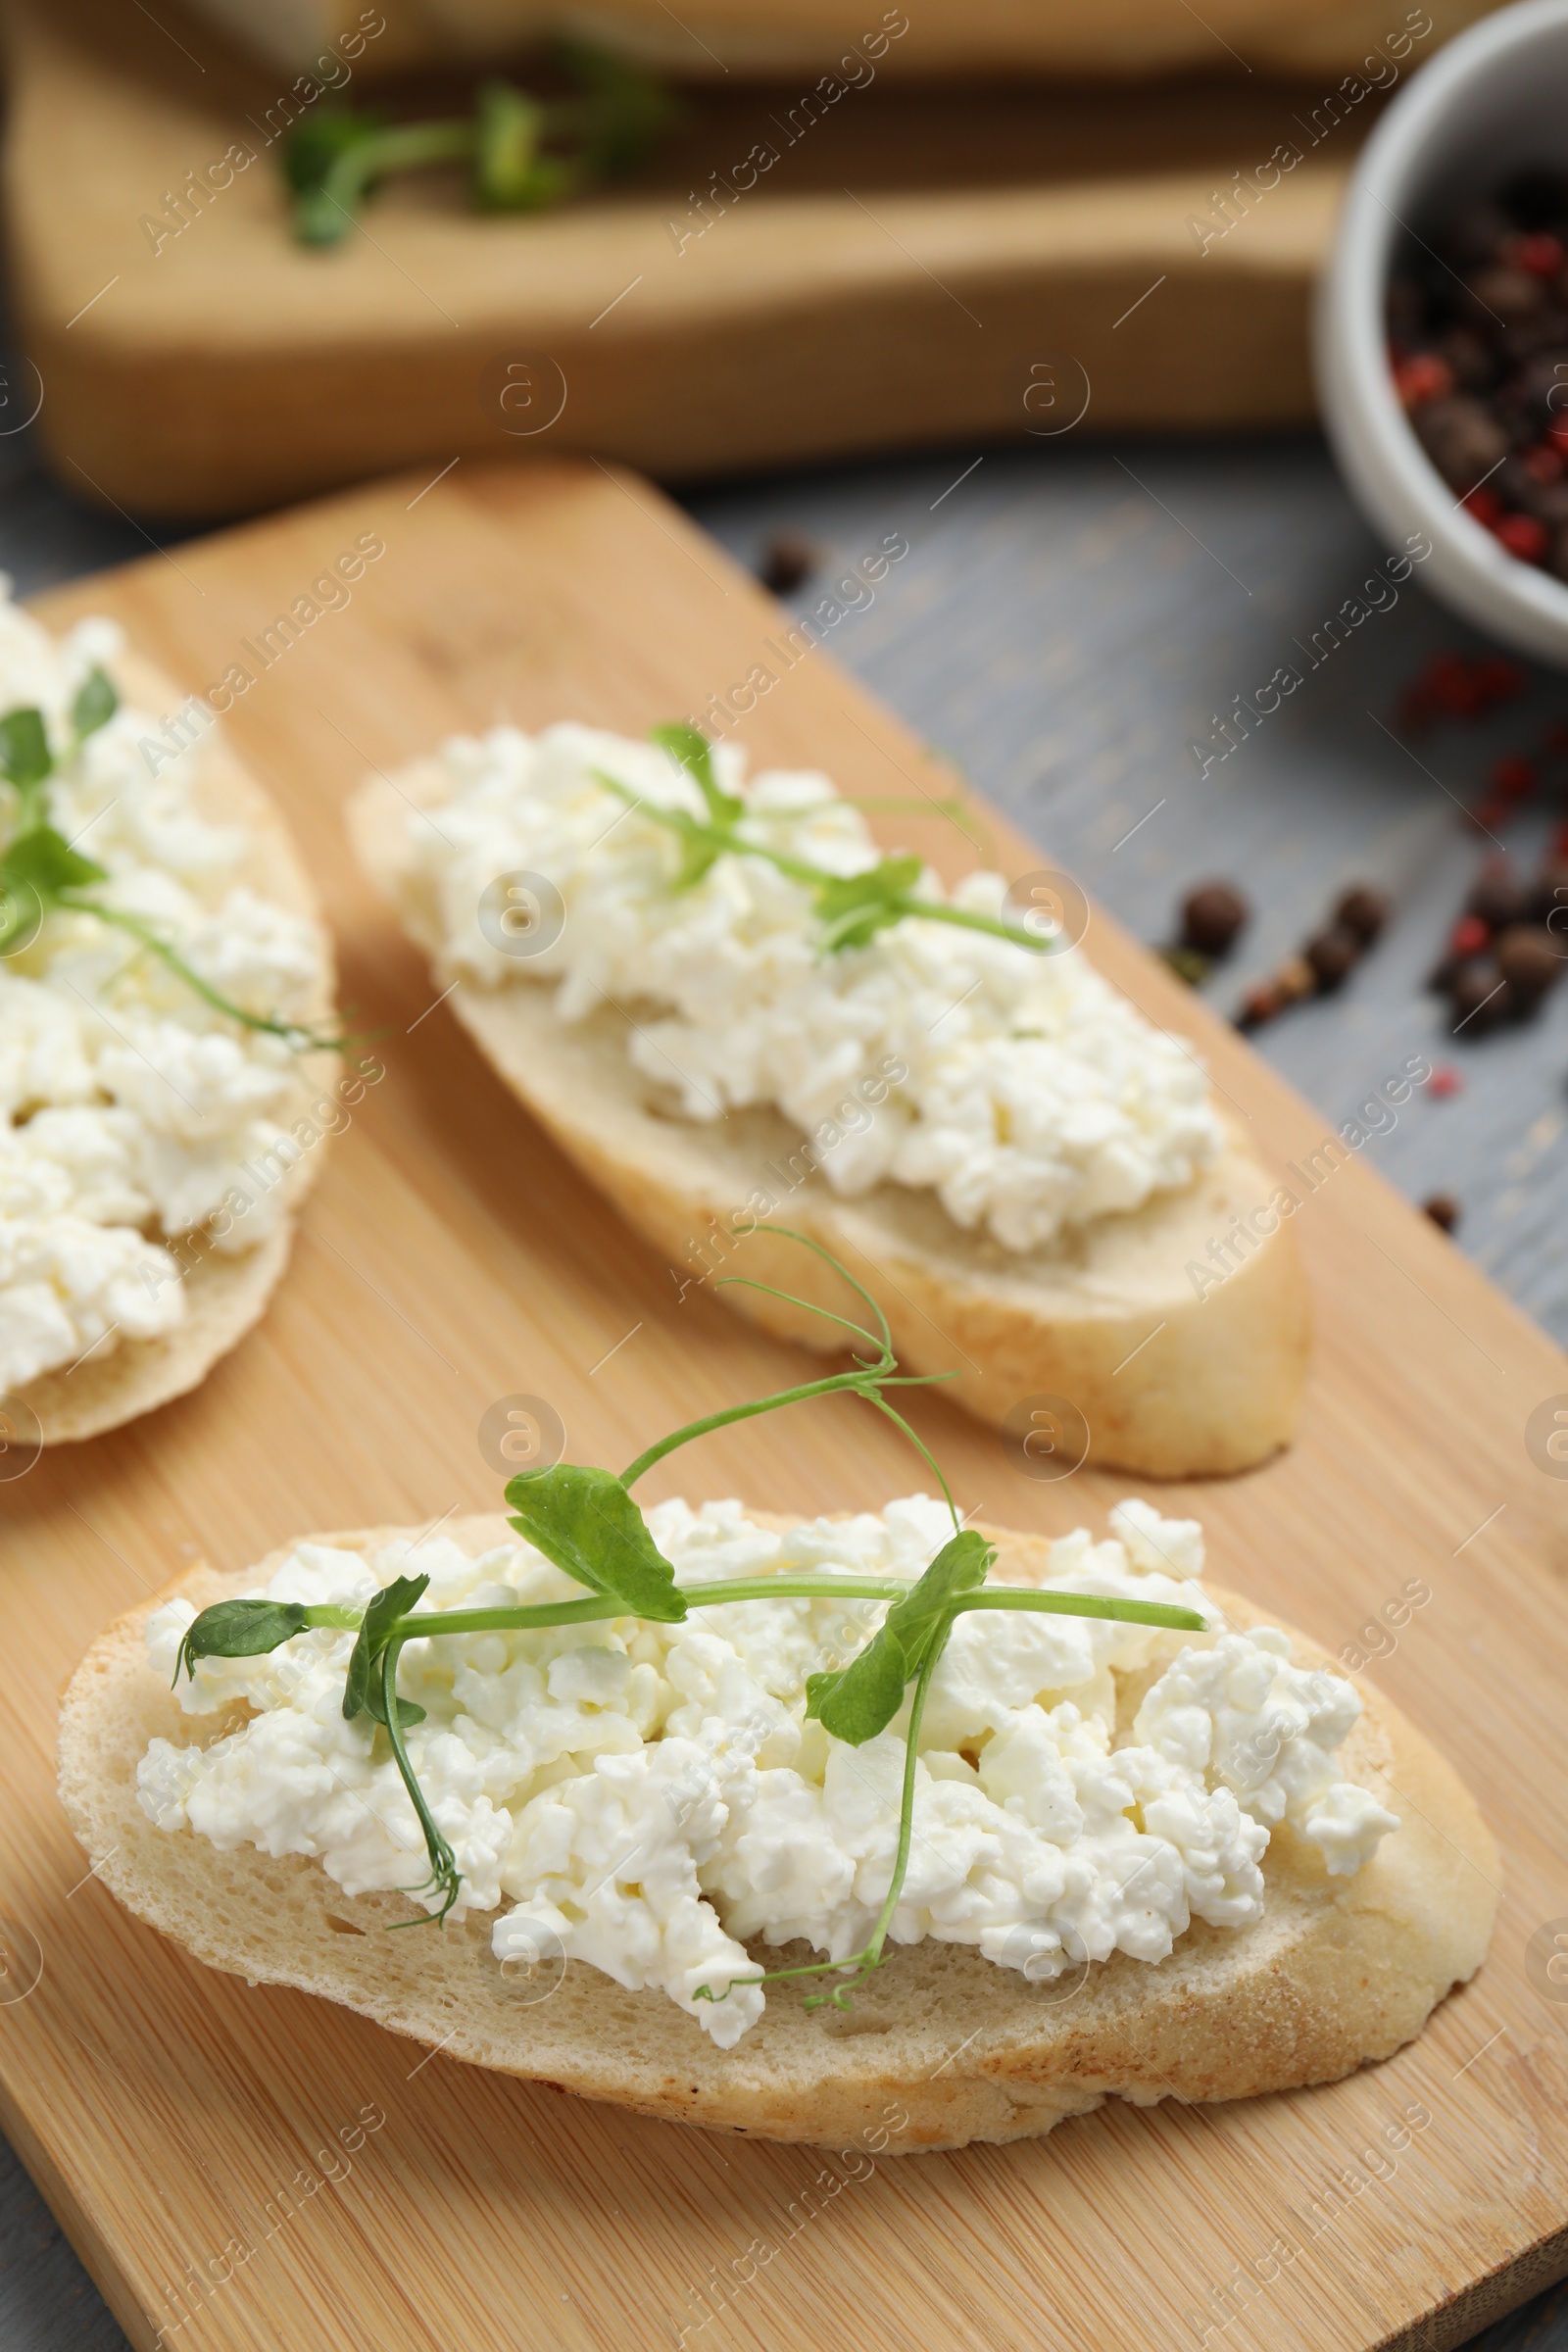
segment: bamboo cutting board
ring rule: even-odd
[[[779,614],[719,552],[643,481],[602,469],[463,467],[380,484],[51,596],[51,620],[109,610],[171,676],[203,688],[364,531],[386,542],[344,609],[322,614],[237,702],[231,738],[283,803],[325,894],[357,1020],[378,1031],[385,1071],[331,1151],[285,1284],[262,1327],[188,1400],[3,1484],[7,1832],[0,1857],[0,2117],[136,2346],[374,2350],[526,2343],[578,2352],[654,2352],[696,2340],[757,2352],[804,2352],[851,2333],[900,2352],[1269,2346],[1269,2352],[1439,2352],[1568,2269],[1568,2008],[1547,1966],[1568,1924],[1562,1692],[1568,1677],[1566,1490],[1526,1452],[1526,1421],[1568,1387],[1568,1364],[1426,1223],[1357,1162],[1338,1171],[1298,1217],[1320,1326],[1301,1441],[1262,1473],[1160,1498],[1205,1519],[1214,1573],[1341,1650],[1415,1577],[1433,1596],[1381,1643],[1380,1684],[1454,1757],[1503,1848],[1504,1901],[1491,1961],[1406,2052],[1337,2086],[1212,2109],[1109,2107],[1038,2142],[896,2161],[714,2137],[466,2069],[309,1997],[211,1974],[118,1910],[70,1838],[52,1792],[54,1695],[95,1630],[198,1554],[237,1567],[297,1533],[495,1506],[475,1429],[493,1400],[524,1391],[556,1405],[576,1459],[619,1461],[677,1420],[798,1378],[800,1360],[669,1274],[597,1200],[489,1074],[348,860],[339,810],[368,766],[389,769],[457,728],[573,715],[630,730],[703,705],[747,673]],[[877,1418],[832,1402],[711,1439],[655,1487],[800,1511],[873,1506],[918,1483],[908,1453]],[[816,650],[743,723],[757,757],[824,764],[858,794],[949,793],[953,777]],[[1301,1157],[1323,1126],[1241,1043],[1097,911],[1088,938],[1098,961],[1152,1014],[1196,1040],[1266,1156]],[[965,1506],[1029,1529],[1097,1528],[1127,1481],[1089,1474],[1042,1486],[1012,1467],[998,1437],[929,1394],[913,1408]],[[969,840],[941,815],[887,828],[954,873],[974,860]],[[1042,858],[994,827],[1013,872]]]
[[[1307,306],[1353,151],[1378,104],[1322,109],[1340,71],[1300,85],[1238,79],[1133,89],[850,89],[816,120],[802,99],[817,80],[703,91],[688,130],[636,179],[546,218],[474,219],[453,175],[419,173],[392,184],[339,250],[303,252],[289,239],[273,141],[288,116],[283,75],[225,56],[210,24],[107,0],[10,0],[7,238],[25,373],[10,421],[41,392],[38,427],[60,477],[76,496],[149,514],[233,514],[425,460],[599,453],[673,477],[942,441],[1071,429],[1280,426],[1310,420]],[[1302,159],[1221,216],[1210,206],[1285,142]],[[424,114],[466,107],[467,82],[415,93]],[[927,21],[915,9],[898,53],[916,61]],[[760,141],[777,162],[746,172]],[[253,162],[218,170],[237,142]],[[1214,68],[1238,73],[1216,42]]]

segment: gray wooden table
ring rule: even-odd
[[[1202,771],[1191,744],[1210,738],[1212,719],[1291,662],[1385,556],[1351,509],[1313,439],[1193,444],[1101,443],[1074,435],[1017,451],[961,451],[696,492],[690,508],[739,557],[753,563],[779,527],[807,532],[823,550],[822,572],[793,600],[802,610],[895,532],[909,551],[829,632],[830,651],[901,711],[1127,925],[1152,943],[1168,938],[1176,900],[1194,879],[1224,874],[1245,887],[1256,913],[1238,954],[1208,987],[1224,1009],[1299,943],[1346,881],[1374,880],[1396,900],[1394,925],[1341,997],[1299,1009],[1258,1035],[1258,1046],[1337,1125],[1412,1053],[1453,1067],[1458,1091],[1417,1096],[1367,1152],[1414,1200],[1447,1191],[1464,1205],[1458,1243],[1560,1341],[1568,1341],[1568,986],[1532,1027],[1470,1042],[1422,987],[1485,844],[1459,818],[1494,758],[1532,747],[1544,724],[1568,716],[1568,681],[1536,674],[1526,695],[1480,725],[1399,740],[1398,689],[1436,650],[1483,644],[1425,598],[1416,573],[1394,607],[1365,620],[1230,758]],[[113,2352],[122,2339],[20,2166],[0,2142],[0,2343],[7,2352]],[[40,472],[30,432],[6,434],[0,410],[0,561],[24,593],[148,552],[148,530],[75,506]],[[1568,2352],[1568,2290],[1555,2290],[1475,2341],[1488,2352]],[[1533,860],[1568,800],[1544,804],[1506,832],[1507,846]]]

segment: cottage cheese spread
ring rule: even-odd
[[[186,1312],[179,1266],[160,1242],[203,1227],[258,1153],[272,1168],[297,1150],[276,1120],[295,1089],[294,1057],[283,1040],[239,1029],[128,936],[84,913],[53,911],[33,941],[0,961],[0,1394],[83,1355],[172,1331]],[[123,707],[69,760],[71,701],[95,662],[113,671],[121,632],[106,620],[85,621],[58,642],[9,601],[0,578],[0,711],[38,707],[61,766],[49,781],[49,820],[80,853],[110,870],[95,894],[153,925],[211,986],[253,1012],[291,1018],[310,1003],[320,976],[320,952],[311,926],[234,879],[248,843],[241,829],[205,822],[193,807],[199,749],[150,766],[139,745],[159,732],[155,720]],[[255,1206],[216,1247],[247,1250],[266,1237],[280,1213],[280,1188],[249,1185]],[[0,783],[0,848],[16,826],[15,795]]]
[[[406,1735],[412,1763],[463,1874],[462,1905],[490,1913],[498,1961],[552,1941],[630,1987],[661,1986],[726,2048],[761,2014],[763,1994],[746,1986],[713,2003],[694,1995],[757,1972],[741,1941],[805,1939],[826,1956],[861,1948],[890,1886],[908,1713],[858,1749],[804,1719],[807,1674],[848,1660],[876,1630],[882,1604],[787,1597],[694,1609],[682,1624],[614,1623],[410,1642],[398,1684],[428,1715]],[[1203,1609],[1216,1629],[1200,1638],[1126,1624],[1009,1611],[961,1616],[933,1681],[922,1724],[910,1864],[891,1937],[964,1942],[1040,1982],[1121,1951],[1157,1964],[1195,1916],[1218,1927],[1244,1927],[1264,1909],[1260,1859],[1279,1822],[1321,1852],[1329,1873],[1352,1874],[1398,1821],[1335,1768],[1333,1752],[1360,1715],[1359,1695],[1340,1677],[1296,1667],[1284,1633],[1222,1631],[1200,1591],[1201,1531],[1130,1499],[1111,1512],[1109,1541],[1080,1531],[1053,1544],[1047,1585]],[[245,1699],[257,1713],[207,1748],[154,1739],[137,1773],[142,1806],[160,1828],[318,1858],[345,1891],[410,1886],[424,1874],[423,1841],[383,1735],[340,1713],[351,1636],[318,1631],[261,1658],[201,1660],[179,1702],[195,1718]],[[735,1502],[655,1505],[652,1535],[682,1582],[782,1571],[915,1577],[952,1531],[944,1508],[921,1495],[843,1523],[820,1520],[783,1535],[755,1528]],[[425,1609],[578,1598],[581,1590],[520,1541],[472,1559],[441,1539],[363,1556],[302,1545],[265,1588],[271,1597],[358,1605],[399,1571],[429,1572]],[[148,1621],[150,1664],[169,1681],[192,1606],[174,1598]]]
[[[969,929],[906,917],[859,949],[822,956],[808,889],[760,858],[724,855],[693,888],[675,891],[679,842],[594,779],[601,768],[652,803],[704,812],[696,784],[659,748],[565,723],[532,739],[511,727],[448,744],[441,759],[454,793],[434,823],[411,814],[409,848],[436,902],[449,973],[492,986],[528,979],[560,981],[555,1008],[569,1023],[614,1003],[638,1010],[627,1048],[640,1073],[675,1095],[686,1118],[712,1121],[733,1107],[772,1103],[820,1146],[821,1172],[839,1194],[859,1195],[883,1181],[934,1189],[950,1217],[1019,1251],[1051,1243],[1061,1231],[1187,1185],[1218,1152],[1222,1140],[1201,1067],[1096,974],[1075,948],[1047,956]],[[820,772],[764,772],[746,790],[742,752],[722,743],[711,754],[719,783],[748,804],[747,837],[842,876],[871,868],[880,856],[860,815]],[[478,920],[485,888],[509,872],[546,876],[566,909],[558,938],[542,923],[525,956]],[[1000,914],[1005,886],[996,874],[974,873],[956,890],[955,904]]]

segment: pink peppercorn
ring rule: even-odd
[[[1540,773],[1533,761],[1521,756],[1511,755],[1499,759],[1494,765],[1490,779],[1491,790],[1504,801],[1515,801],[1530,797],[1539,790],[1541,781]]]
[[[1539,517],[1522,514],[1506,514],[1491,526],[1496,538],[1516,559],[1537,564],[1544,558],[1549,546],[1549,533]]]
[[[1568,254],[1559,238],[1548,232],[1534,232],[1521,235],[1509,241],[1504,250],[1504,258],[1509,267],[1543,278],[1556,278],[1568,261]]]
[[[1419,352],[1396,360],[1393,365],[1395,386],[1402,406],[1408,411],[1430,402],[1449,397],[1456,387],[1453,371],[1448,363],[1432,352]]]

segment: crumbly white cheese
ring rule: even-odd
[[[756,1972],[742,1939],[804,1940],[835,1958],[862,1947],[891,1883],[908,1713],[858,1749],[804,1720],[807,1675],[852,1657],[880,1623],[881,1603],[769,1597],[693,1611],[677,1626],[636,1620],[410,1642],[398,1686],[428,1712],[406,1736],[412,1763],[463,1874],[462,1906],[494,1912],[497,1960],[559,1947],[630,1987],[661,1986],[726,2048],[759,2017],[764,1995],[745,1986],[714,2002],[694,1997]],[[891,1937],[963,1942],[1040,1982],[1121,1951],[1157,1964],[1193,1919],[1241,1928],[1263,1913],[1262,1855],[1279,1822],[1319,1850],[1330,1874],[1353,1873],[1398,1822],[1333,1762],[1361,1706],[1342,1678],[1294,1666],[1284,1633],[1225,1631],[1204,1602],[1201,1531],[1130,1499],[1113,1510],[1108,1541],[1078,1531],[1052,1545],[1048,1586],[1187,1605],[1209,1615],[1208,1636],[1015,1611],[961,1616],[931,1687],[921,1733],[910,1863]],[[162,1829],[316,1858],[347,1892],[415,1886],[424,1875],[423,1841],[383,1735],[340,1713],[351,1636],[317,1631],[260,1658],[201,1661],[179,1703],[198,1718],[243,1699],[257,1712],[209,1747],[153,1740],[137,1773],[142,1806]],[[782,1535],[753,1527],[734,1502],[656,1505],[648,1523],[681,1582],[787,1571],[915,1577],[952,1531],[944,1508],[921,1495],[845,1522],[816,1521]],[[579,1598],[580,1590],[521,1542],[470,1558],[443,1538],[364,1556],[301,1545],[265,1588],[271,1597],[358,1605],[398,1572],[429,1572],[426,1609]],[[176,1598],[148,1621],[150,1665],[168,1681],[193,1610]]]
[[[179,1265],[162,1242],[200,1230],[236,1189],[251,1205],[213,1246],[241,1250],[266,1239],[281,1210],[278,1158],[298,1154],[278,1122],[296,1087],[295,1058],[283,1040],[239,1029],[129,936],[86,914],[54,911],[33,939],[0,961],[0,1395],[94,1350],[95,1362],[125,1339],[152,1338],[175,1328],[185,1311]],[[125,706],[72,758],[71,702],[95,662],[114,674],[121,634],[108,620],[84,621],[58,642],[11,602],[0,576],[0,712],[38,707],[61,766],[49,782],[49,820],[78,851],[110,871],[95,894],[152,925],[211,986],[251,1012],[293,1018],[318,987],[321,955],[311,926],[234,879],[248,843],[242,829],[206,822],[194,805],[203,761],[199,743],[172,758],[160,721]],[[0,850],[16,828],[16,798],[0,783]],[[245,1162],[264,1171],[247,1185]]]
[[[693,888],[675,890],[680,846],[668,829],[622,802],[594,775],[606,770],[649,803],[703,812],[697,786],[661,749],[570,723],[530,738],[512,727],[451,742],[440,757],[454,792],[434,822],[410,812],[409,849],[437,906],[449,973],[484,984],[559,980],[556,1010],[570,1023],[615,1003],[637,1016],[627,1035],[631,1061],[694,1121],[712,1121],[736,1105],[774,1104],[815,1145],[823,1176],[842,1195],[859,1195],[883,1181],[935,1190],[948,1215],[1018,1251],[1044,1246],[1067,1229],[1187,1185],[1216,1156],[1222,1138],[1201,1066],[1095,973],[1075,947],[1049,956],[950,924],[907,917],[860,948],[823,956],[808,889],[760,858],[724,855]],[[712,752],[720,784],[747,802],[746,837],[844,876],[874,866],[879,857],[861,815],[820,772],[763,772],[747,788],[742,752],[726,743]],[[520,872],[544,877],[558,891],[566,918],[557,937],[548,918],[517,942],[479,912],[487,885]],[[1005,887],[996,874],[973,873],[955,894],[956,905],[1001,914]],[[942,895],[929,873],[922,894]]]

